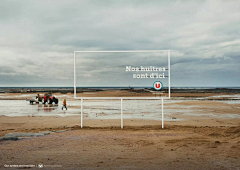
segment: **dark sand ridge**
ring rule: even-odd
[[[110,90],[109,91],[91,92],[77,93],[77,97],[125,97],[154,97],[155,95],[150,94],[152,93],[133,93],[128,91]],[[194,99],[200,97],[204,98],[205,97],[210,97],[205,99],[206,100],[232,100],[231,97],[223,97],[213,98],[210,96],[215,96],[228,95],[233,96],[240,93],[171,93],[172,100],[173,99],[175,99],[177,97],[182,97],[188,99]],[[2,93],[4,94],[0,95],[0,100],[24,100],[27,98],[29,98],[37,96],[38,93]],[[58,96],[59,99],[62,100],[65,98],[66,98],[69,100],[73,100],[73,98],[74,94],[70,93],[65,94],[57,93],[53,93],[53,95]],[[43,96],[44,92],[43,92],[39,94],[42,94]]]

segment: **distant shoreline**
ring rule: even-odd
[[[28,88],[35,89],[67,89],[71,89],[75,88],[72,86],[66,87],[62,86],[57,87],[59,86],[40,87],[42,86],[37,87],[33,86],[22,86],[24,87],[18,86],[2,86],[0,89],[30,89]],[[94,89],[98,88],[103,89],[115,89],[130,88],[134,88],[138,89],[145,88],[152,88],[152,86],[87,86],[79,86],[76,88],[85,88],[89,89],[94,88]],[[240,89],[240,85],[239,87],[233,86],[228,86],[210,87],[212,86],[198,87],[191,86],[187,87],[174,87],[174,86],[170,88],[173,89]]]
[[[0,87],[0,93],[44,93],[42,92],[61,93],[65,94],[68,93],[74,93],[74,88],[72,87]],[[171,87],[171,93],[222,93],[233,94],[240,93],[240,87]],[[151,87],[128,87],[124,86],[126,87],[77,87],[77,93],[90,92],[113,91],[132,92],[137,92],[137,93],[145,91],[146,92],[148,92],[157,91]],[[158,92],[162,92],[166,93],[168,92],[168,88],[164,88]]]

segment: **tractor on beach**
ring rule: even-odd
[[[35,103],[39,103],[41,102],[43,104],[47,104],[45,103],[52,104],[58,104],[58,100],[54,95],[53,97],[52,93],[45,93],[44,96],[41,97],[39,94],[35,97],[32,97],[34,98],[29,100],[31,105],[32,104],[35,102]]]

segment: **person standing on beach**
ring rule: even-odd
[[[66,99],[63,100],[63,104],[62,111],[64,107],[65,108],[66,108],[67,111]]]

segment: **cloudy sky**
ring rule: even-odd
[[[234,0],[224,1],[218,0],[198,1],[160,1],[156,0],[148,1],[135,0],[130,1],[124,0],[119,1],[111,0],[55,0],[50,1],[44,0],[39,1],[23,0],[0,0],[0,86],[73,86],[73,51],[80,50],[171,50],[171,86],[240,86],[240,0]]]

